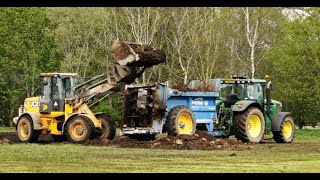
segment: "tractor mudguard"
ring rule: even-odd
[[[252,105],[256,107],[261,107],[261,105],[259,103],[247,101],[240,101],[236,103],[232,106],[232,111],[239,112],[243,111],[248,108],[248,107]]]
[[[21,116],[20,115],[18,122],[17,120],[17,125],[20,120],[20,117],[24,116],[25,115],[26,115],[30,116],[33,122],[33,126],[34,130],[38,130],[42,129],[42,125],[41,125],[39,116],[35,113],[30,112],[26,112],[22,114],[21,115]],[[16,127],[17,129],[17,126]]]
[[[272,119],[271,126],[271,131],[280,131],[280,126],[284,118],[288,115],[290,115],[290,112],[278,112],[276,116]]]

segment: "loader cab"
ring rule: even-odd
[[[57,112],[62,112],[64,111],[64,107],[65,99],[74,96],[73,92],[71,91],[71,87],[75,86],[77,83],[78,75],[74,73],[41,73],[40,77],[41,81],[41,88],[40,109],[40,113],[44,114],[48,114],[52,112],[52,111]]]

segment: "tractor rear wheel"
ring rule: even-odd
[[[280,126],[280,131],[273,131],[273,137],[277,144],[278,143],[290,143],[292,142],[294,137],[295,125],[293,120],[292,117],[288,116],[286,116],[283,120]]]
[[[25,142],[36,142],[38,139],[41,132],[40,130],[36,130],[34,129],[32,120],[30,117],[25,115],[21,117],[17,125],[17,130],[18,136],[20,141]]]
[[[96,115],[96,118],[102,122],[102,128],[100,129],[96,129],[96,134],[95,136],[96,138],[109,139],[111,140],[114,139],[116,132],[116,130],[115,121],[111,119],[104,115],[98,114],[100,115]]]
[[[263,138],[265,130],[265,121],[264,117],[262,113],[259,109],[254,107],[251,107],[242,113],[235,115],[235,137],[243,142],[251,142],[256,143],[260,142]]]
[[[65,130],[68,141],[75,143],[83,143],[87,141],[91,137],[94,132],[95,128],[93,122],[88,118],[84,116],[78,116],[80,115],[76,116],[69,121],[67,122],[66,126],[66,130]]]
[[[169,114],[167,118],[166,124],[168,133],[170,135],[176,136],[177,135],[184,134],[191,135],[195,134],[196,128],[196,121],[194,117],[193,113],[187,106],[181,105],[182,106],[177,106],[172,109]]]

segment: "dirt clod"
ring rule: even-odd
[[[142,148],[163,149],[167,149],[190,150],[205,150],[228,149],[237,149],[235,150],[241,149],[240,145],[241,143],[234,139],[223,139],[217,138],[205,132],[197,130],[195,135],[190,135],[166,136],[158,137],[154,140],[150,141],[140,141],[135,139],[127,138],[123,138],[117,137],[111,141],[104,141],[96,139],[90,141],[84,144],[86,145],[107,146],[112,146],[128,148]]]

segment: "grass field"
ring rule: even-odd
[[[297,130],[294,142],[290,144],[277,144],[270,140],[270,142],[258,144],[243,144],[247,150],[216,150],[212,151],[196,150],[171,150],[149,149],[120,148],[105,146],[87,146],[75,144],[63,143],[37,144],[6,144],[0,145],[0,172],[41,172],[45,173],[50,172],[61,173],[96,172],[109,173],[107,172],[124,173],[138,172],[145,173],[158,173],[215,172],[222,172],[226,173],[241,172],[249,173],[254,172],[273,172],[277,173],[286,172],[309,172],[320,173],[320,130],[305,130]],[[1,127],[0,131],[14,131],[14,129]]]

